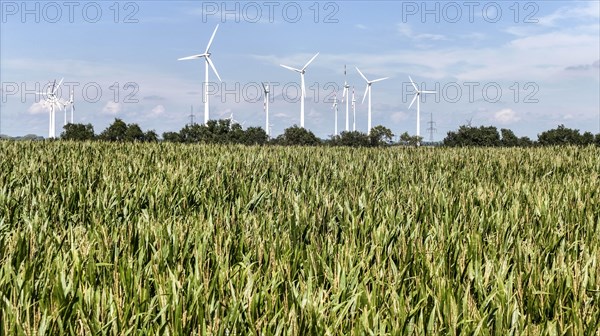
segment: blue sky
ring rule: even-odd
[[[76,109],[75,122],[93,124],[98,134],[116,118],[159,132],[178,131],[187,123],[191,104],[198,119],[202,120],[204,67],[203,60],[179,62],[178,58],[203,52],[215,26],[220,25],[210,52],[223,82],[219,83],[212,71],[208,76],[218,90],[211,98],[211,119],[233,117],[245,126],[265,126],[262,97],[257,95],[258,82],[269,81],[276,83],[270,109],[273,135],[299,122],[300,104],[297,98],[299,75],[283,68],[279,64],[301,67],[317,52],[321,53],[307,71],[306,127],[324,139],[334,132],[334,115],[331,99],[336,85],[340,90],[344,82],[344,64],[348,67],[347,81],[355,87],[357,103],[357,130],[367,131],[367,103],[361,104],[365,83],[355,70],[356,65],[370,78],[392,77],[373,86],[373,125],[384,124],[396,134],[416,132],[416,109],[408,109],[413,92],[408,80],[408,74],[424,89],[437,90],[438,94],[426,96],[421,105],[421,132],[428,140],[427,123],[432,115],[437,127],[436,140],[470,120],[474,126],[485,125],[510,128],[518,135],[536,138],[538,133],[561,124],[584,131],[600,132],[600,12],[599,1],[540,1],[534,2],[492,1],[449,2],[397,1],[280,2],[164,1],[29,2],[1,0],[0,29],[1,133],[11,135],[37,134],[48,136],[48,110],[30,93],[61,77],[74,88]],[[339,129],[345,128],[345,104],[339,104]],[[62,130],[63,117],[60,112],[57,116],[57,134]],[[62,97],[68,100],[68,89],[63,89]]]

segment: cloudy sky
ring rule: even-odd
[[[49,84],[64,77],[65,86],[58,92],[67,100],[72,87],[76,106],[75,123],[92,123],[98,134],[116,118],[161,132],[180,130],[189,120],[191,105],[199,121],[204,114],[203,99],[204,64],[203,60],[177,61],[180,57],[203,53],[215,27],[220,24],[211,50],[212,58],[223,81],[219,82],[211,69],[210,119],[231,117],[247,126],[264,126],[263,100],[259,82],[272,81],[271,123],[274,136],[300,121],[299,75],[283,68],[279,64],[301,67],[316,53],[321,52],[307,70],[306,127],[325,139],[334,131],[333,95],[340,95],[345,78],[356,91],[356,124],[358,130],[367,131],[367,103],[361,103],[366,84],[354,68],[358,66],[369,79],[390,76],[388,80],[372,84],[373,125],[383,124],[396,133],[416,134],[416,109],[408,109],[414,91],[408,80],[409,74],[423,89],[438,91],[421,100],[421,133],[428,139],[428,122],[432,117],[438,130],[433,139],[441,140],[447,132],[470,121],[473,126],[488,125],[513,129],[517,135],[535,138],[538,133],[561,124],[584,131],[600,132],[600,12],[599,1],[478,2],[391,1],[255,2],[130,1],[116,2],[27,2],[2,0],[1,5],[0,49],[1,115],[0,132],[7,135],[48,134],[48,111],[33,92],[47,90]],[[345,103],[339,103],[339,128],[345,128]],[[62,130],[63,114],[57,114],[57,134]]]

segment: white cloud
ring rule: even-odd
[[[393,113],[390,117],[393,122],[397,124],[409,119],[409,117],[407,113],[403,112],[395,112],[397,113]]]
[[[28,112],[32,114],[40,114],[48,112],[48,108],[47,107],[43,101],[38,102],[34,103],[28,108]]]
[[[571,3],[569,7],[563,7],[548,15],[543,17],[540,17],[538,23],[545,26],[553,26],[557,24],[557,21],[569,19],[576,19],[580,20],[587,19],[596,19],[600,18],[600,3],[596,1],[590,1],[581,6],[575,6]]]
[[[448,40],[445,36],[440,34],[418,33],[414,33],[410,25],[406,23],[401,23],[397,25],[398,31],[402,36],[415,40],[431,40],[435,41],[444,40]]]
[[[518,121],[521,119],[516,113],[514,110],[507,108],[508,109],[504,109],[497,111],[494,115],[494,120],[499,123],[504,124],[510,124]]]
[[[158,116],[164,113],[165,111],[165,107],[162,105],[156,105],[152,110],[152,116]]]
[[[112,101],[108,101],[104,107],[103,106],[102,112],[106,114],[116,115],[117,114],[121,111],[121,105],[118,103]]]

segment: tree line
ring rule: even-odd
[[[438,145],[452,147],[474,146],[481,147],[521,147],[563,145],[574,145],[583,146],[596,144],[600,147],[600,134],[594,135],[590,132],[581,133],[576,129],[570,129],[561,124],[556,128],[540,133],[537,140],[516,136],[512,130],[503,128],[499,130],[493,126],[472,127],[467,125],[462,125],[455,131],[449,131],[443,141],[436,143],[423,143],[423,138],[403,133],[397,139],[389,128],[380,125],[373,128],[369,134],[357,131],[343,132],[328,139],[320,139],[311,131],[296,125],[286,129],[281,135],[270,139],[262,127],[250,127],[246,129],[228,119],[210,120],[205,124],[189,124],[185,126],[178,132],[163,132],[161,141],[180,143],[236,144],[251,145],[315,146],[322,145],[356,147],[375,147],[396,145],[415,146],[420,144],[429,145]],[[117,142],[160,142],[158,135],[154,130],[144,131],[136,124],[127,124],[122,120],[117,118],[112,124],[99,134],[95,134],[92,124],[66,124],[60,138],[66,140],[84,141],[95,140]]]

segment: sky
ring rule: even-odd
[[[29,134],[48,136],[49,110],[34,92],[48,90],[54,80],[65,82],[58,92],[65,101],[73,88],[75,105],[74,123],[91,123],[98,134],[117,118],[155,132],[178,131],[189,122],[192,107],[197,121],[203,121],[204,60],[177,61],[182,57],[203,53],[215,27],[219,25],[210,53],[222,82],[209,70],[211,120],[231,117],[245,127],[266,127],[261,82],[271,82],[270,123],[273,137],[282,133],[284,129],[300,123],[299,74],[283,68],[280,64],[301,68],[317,52],[321,53],[307,69],[306,127],[323,139],[334,134],[333,96],[338,96],[338,130],[345,130],[346,104],[341,99],[345,79],[356,93],[356,130],[367,132],[367,101],[362,102],[366,84],[354,67],[358,67],[370,79],[391,77],[372,86],[372,124],[388,126],[395,134],[416,134],[416,106],[408,107],[415,93],[408,76],[423,90],[437,91],[422,98],[420,133],[428,141],[431,119],[434,123],[433,139],[438,141],[463,124],[513,129],[516,135],[536,139],[538,134],[561,125],[600,134],[600,1],[294,1],[103,1],[27,2],[1,0],[0,5],[0,133],[15,136]],[[60,134],[64,120],[63,111],[57,111],[56,132]],[[352,108],[349,123],[352,129]]]

